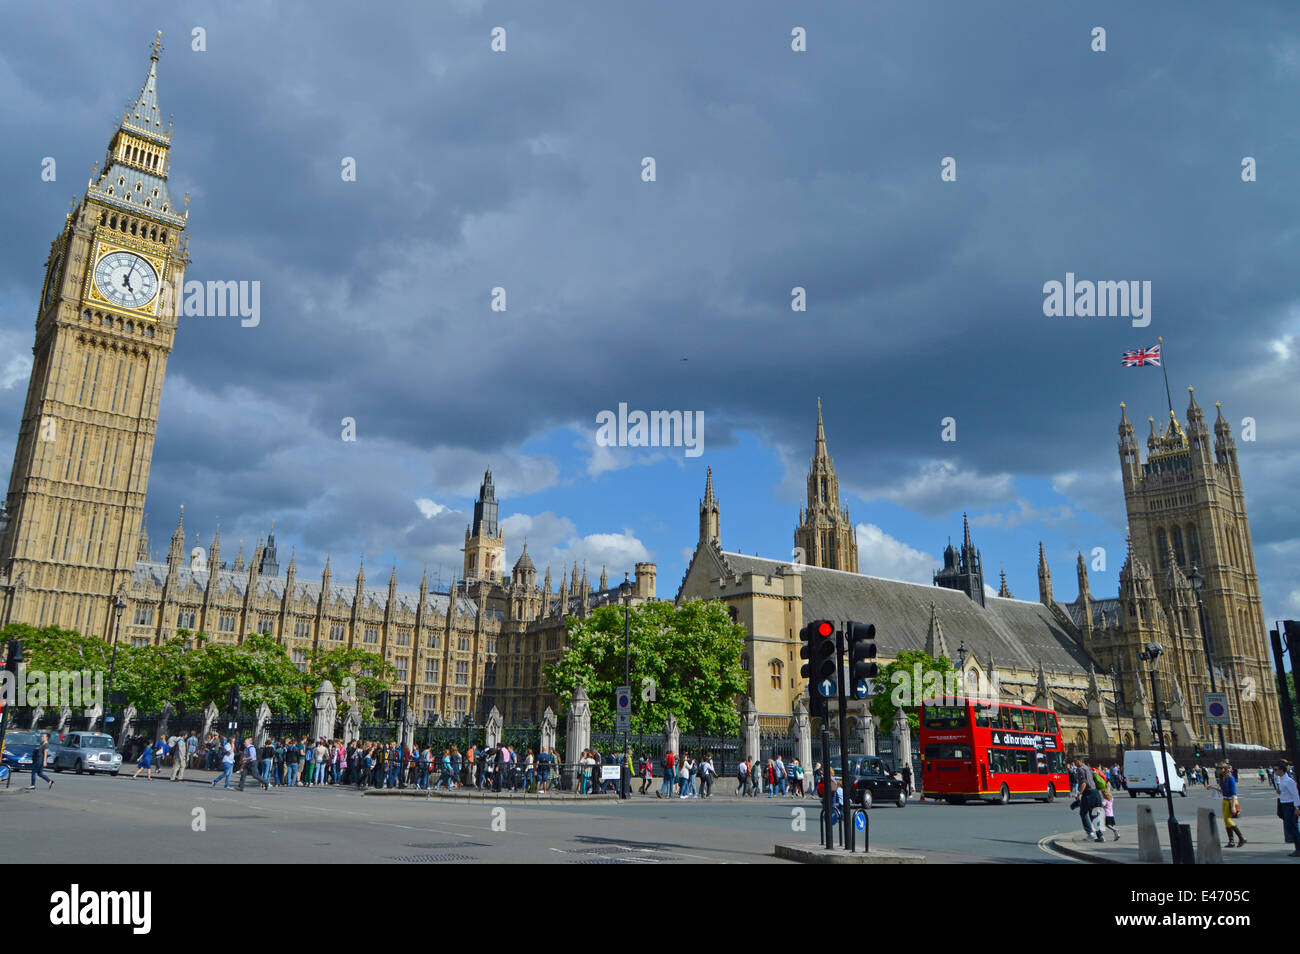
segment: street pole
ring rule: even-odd
[[[1283,624],[1279,621],[1276,629],[1270,632],[1270,636],[1278,682],[1279,701],[1281,712],[1284,743],[1292,757],[1293,764],[1300,765],[1300,749],[1297,745],[1297,734],[1293,708],[1286,684],[1286,674],[1283,659],[1284,648],[1283,639],[1284,629]],[[1289,642],[1285,651],[1289,651]],[[1294,656],[1292,662],[1294,672]]]
[[[625,614],[625,675],[624,686],[630,687],[630,644],[629,640],[630,624],[630,608],[631,590],[625,571],[625,580],[621,588],[624,604]],[[630,781],[627,762],[628,728],[625,723],[622,747],[619,754],[620,774],[620,794],[622,799],[627,800],[630,794]]]
[[[1118,690],[1117,681],[1117,673],[1114,667],[1110,666],[1109,673],[1112,679],[1112,691],[1116,712],[1116,750],[1121,748],[1122,731]]]
[[[104,701],[105,725],[116,720],[109,714],[109,708],[111,704],[117,646],[121,617],[126,605],[120,593],[112,599],[115,599],[112,608],[114,612],[112,643],[112,648],[106,696]]]
[[[1164,779],[1165,796],[1169,815],[1167,824],[1170,838],[1171,859],[1174,864],[1192,864],[1195,860],[1191,853],[1190,830],[1186,839],[1182,838],[1184,826],[1180,826],[1176,818],[1173,805],[1170,767],[1167,759],[1163,733],[1163,726],[1156,671],[1162,648],[1156,644],[1147,644],[1147,649],[1139,655],[1140,659],[1150,662],[1150,676],[1155,709],[1156,731],[1161,759],[1161,775]]]
[[[840,783],[841,787],[848,784],[847,759],[847,722],[846,673],[844,664],[845,648],[843,629],[836,630],[838,700],[839,704],[839,730],[841,770]],[[847,851],[850,845],[849,834],[849,800],[847,792],[845,798],[845,809],[841,816],[842,842]]]
[[[1213,662],[1212,645],[1207,619],[1199,587],[1193,587],[1196,594],[1198,609],[1198,618],[1201,625],[1203,644],[1212,692],[1217,692],[1217,684]],[[1222,723],[1216,726],[1221,754],[1220,761],[1227,761],[1228,757]]]
[[[828,725],[829,715],[828,706],[823,709],[821,721],[821,733],[823,757],[822,769],[823,805],[823,817],[825,821],[823,834],[826,848],[830,852],[834,847],[834,832],[832,815],[833,811],[832,777],[829,753],[829,736]],[[827,700],[823,699],[824,705]]]

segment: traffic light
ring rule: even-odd
[[[8,643],[7,650],[6,661],[4,666],[4,670],[10,673],[15,677],[15,682],[19,672],[19,666],[23,659],[23,646],[21,640],[12,640]]]
[[[375,713],[375,717],[380,721],[388,721],[389,701],[389,692],[386,689],[379,694],[376,706]]]
[[[856,699],[866,699],[870,680],[876,678],[879,671],[877,663],[873,661],[877,655],[877,647],[875,643],[876,630],[874,625],[851,621],[846,623],[845,638],[848,654],[848,682]]]
[[[800,651],[800,657],[808,661],[801,667],[801,675],[808,680],[810,703],[810,714],[823,716],[827,710],[827,700],[837,695],[838,685],[835,632],[834,624],[826,620],[817,620],[805,626],[801,631],[800,637],[804,644]]]
[[[234,714],[240,712],[242,703],[241,692],[239,686],[232,686],[228,692],[227,705],[227,712]]]
[[[1197,743],[1194,747],[1194,757],[1199,760],[1202,756],[1201,746]]]
[[[405,699],[403,695],[399,695],[393,700],[394,712],[393,717],[395,721],[401,722],[405,715]]]
[[[1290,649],[1294,640],[1296,646],[1300,646],[1300,621],[1294,620],[1283,620],[1282,623],[1288,650]]]

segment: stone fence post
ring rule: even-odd
[[[557,736],[557,716],[548,704],[543,714],[541,722],[540,743],[542,751],[550,751],[555,748]]]
[[[792,731],[795,747],[795,756],[807,772],[811,772],[812,762],[812,737],[811,722],[805,701],[801,698],[796,701],[793,712],[792,721]]]
[[[568,709],[567,730],[564,777],[571,788],[575,777],[573,765],[579,762],[583,751],[590,748],[591,728],[590,702],[583,686],[578,686],[571,697]]]
[[[752,699],[746,698],[742,706],[742,758],[752,758],[757,762],[760,756],[761,746],[761,734],[756,706]]]
[[[311,737],[313,740],[322,738],[333,739],[335,735],[335,726],[337,718],[337,693],[329,680],[323,680],[313,693]]]

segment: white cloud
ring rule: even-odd
[[[422,515],[427,519],[448,511],[449,508],[430,499],[426,498],[418,498],[415,502]]]
[[[902,479],[900,483],[890,486],[863,489],[858,495],[867,500],[885,499],[902,507],[930,517],[942,516],[952,511],[957,500],[969,508],[1010,503],[1015,497],[1012,474],[1008,473],[980,474],[972,470],[961,470],[953,460],[931,460],[921,465],[915,473]]]
[[[875,524],[858,524],[855,529],[859,556],[859,570],[864,574],[927,584],[932,583],[933,575],[939,560],[892,537]]]
[[[1042,508],[1038,508],[1024,498],[1018,498],[1016,510],[1003,513],[986,513],[970,519],[970,523],[975,526],[999,528],[1009,530],[1021,525],[1031,523],[1053,526],[1071,518],[1075,515],[1069,506],[1064,505]]]
[[[8,359],[0,359],[0,390],[8,390],[28,381],[32,368],[31,346],[28,335],[18,332],[0,331],[0,354],[9,354]]]
[[[591,583],[596,585],[601,565],[607,566],[612,579],[617,579],[616,573],[632,570],[635,563],[650,560],[650,554],[643,542],[628,528],[618,532],[597,532],[581,536],[572,520],[548,511],[535,515],[514,513],[500,521],[506,536],[510,554],[508,562],[516,560],[526,537],[530,556],[543,573],[548,563],[556,574],[564,567],[586,562]]]

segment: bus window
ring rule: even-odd
[[[1015,760],[1015,768],[1012,770],[1018,773],[1030,773],[1036,770],[1035,762],[1036,758],[1036,754],[1033,750],[1015,750],[1014,756]]]
[[[1055,734],[1058,732],[1058,727],[1055,713],[1047,713],[1048,732]]]
[[[926,705],[923,709],[924,726],[929,729],[967,728],[969,724],[969,716],[967,708],[963,706],[951,707]]]
[[[1062,774],[1066,772],[1065,758],[1064,753],[1057,751],[1047,752],[1047,769],[1049,773],[1056,774]]]
[[[977,727],[986,728],[990,727],[993,721],[991,717],[987,706],[978,706],[975,710],[975,723]]]
[[[1047,720],[1047,713],[1042,711],[1037,711],[1035,714],[1036,731],[1045,733],[1049,731]]]
[[[1019,708],[1013,708],[1010,710],[1011,724],[1011,728],[1014,730],[1024,731],[1024,711]]]
[[[932,743],[925,746],[925,757],[926,761],[935,760],[969,760],[972,756],[971,747],[965,744],[957,743]]]

